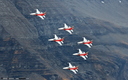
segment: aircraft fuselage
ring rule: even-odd
[[[65,30],[73,30],[73,27],[69,27],[71,28],[62,29]]]
[[[78,68],[79,67],[75,67],[73,68],[69,68],[69,70],[77,70]]]
[[[34,14],[37,16],[45,16],[47,14],[45,13],[42,13],[38,14]]]
[[[83,44],[92,44],[94,42],[91,41],[87,41],[89,42],[83,42]]]
[[[56,42],[57,41],[61,41],[59,42],[64,41],[64,38],[60,39],[54,40]]]
[[[84,56],[88,55],[88,53],[84,53],[82,54],[78,54],[78,56]]]

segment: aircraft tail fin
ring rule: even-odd
[[[44,15],[46,15],[46,11],[45,10]]]
[[[79,66],[76,66],[77,70]]]
[[[64,41],[65,36],[64,38],[63,36],[62,41]]]

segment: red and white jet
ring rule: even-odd
[[[30,15],[34,15],[39,17],[44,20],[46,13],[47,12],[40,12],[37,8],[35,13],[30,13]]]
[[[64,30],[70,33],[71,35],[73,32],[74,27],[67,26],[64,22],[64,27],[60,28],[57,29],[60,30]]]
[[[91,48],[93,41],[92,40],[88,40],[84,37],[83,36],[83,41],[78,42],[78,44],[84,44],[88,46],[90,48]]]
[[[88,59],[88,52],[84,53],[86,52],[81,51],[81,49],[77,49],[80,51],[77,53],[72,54],[75,55],[82,57],[85,61],[87,57]]]
[[[54,38],[52,39],[47,40],[50,41],[54,41],[58,43],[59,45],[63,45],[62,44],[64,40],[64,38],[57,37],[56,33],[55,35],[54,33]]]
[[[67,69],[75,73],[76,75],[78,71],[78,66],[72,66],[70,62],[68,67],[64,67],[63,69]]]

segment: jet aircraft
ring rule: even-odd
[[[84,37],[83,36],[83,41],[78,42],[78,44],[84,44],[88,46],[90,48],[91,48],[93,41],[92,40],[88,40]]]
[[[54,36],[54,38],[52,39],[47,40],[50,41],[54,41],[58,43],[58,44],[62,46],[62,44],[64,40],[64,38],[62,38],[58,37],[55,33]]]
[[[60,28],[57,29],[60,30],[64,30],[70,33],[71,35],[73,32],[74,27],[67,26],[66,22],[65,24],[64,22],[64,27]]]
[[[75,55],[82,57],[85,61],[87,57],[88,59],[88,52],[84,53],[86,52],[81,51],[81,49],[77,49],[80,51],[77,53],[72,54]]]
[[[30,15],[34,15],[39,17],[44,20],[46,13],[47,12],[40,12],[37,8],[35,13],[30,13]]]
[[[64,67],[63,69],[67,69],[71,71],[75,74],[77,74],[78,70],[78,66],[72,66],[70,62],[68,67]]]

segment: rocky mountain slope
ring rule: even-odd
[[[0,34],[0,57],[1,55],[0,62],[0,77],[25,77],[31,80],[127,80],[128,76],[128,67],[127,69],[128,63],[128,31],[127,22],[128,16],[126,15],[127,11],[127,0],[123,0],[120,4],[117,0],[110,1],[112,0],[104,0],[104,4],[99,0],[41,0],[1,0],[0,3]],[[82,58],[71,55],[76,52],[77,52],[78,47],[85,51],[89,51],[89,57],[87,61],[84,61]],[[74,65],[79,65],[79,73],[76,75],[71,72],[67,70],[67,71],[62,69],[63,67],[68,65],[67,62],[71,62]],[[53,37],[53,34],[56,34],[61,37],[65,37],[64,45],[60,46],[56,43],[52,42],[48,42],[48,39]],[[66,23],[71,26],[75,27],[73,35],[71,35],[66,32],[62,31],[58,31],[57,27],[58,28],[63,26],[63,23]],[[77,41],[81,41],[84,35],[87,39],[92,39],[94,46],[90,49],[86,46],[77,44]],[[37,8],[41,11],[46,11],[47,13],[45,20],[41,20],[39,17],[28,15],[36,10]]]

